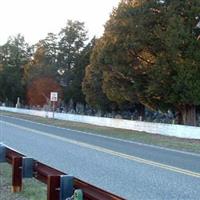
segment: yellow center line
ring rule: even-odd
[[[170,171],[198,178],[200,178],[200,173],[198,173],[191,171],[168,165],[157,162],[130,155],[122,153],[105,148],[99,146],[93,145],[75,140],[69,139],[59,136],[48,133],[41,131],[36,130],[18,125],[8,122],[2,121],[0,120],[2,122],[5,124],[21,129],[35,133],[41,135],[54,139],[55,139],[72,144],[90,149],[105,153],[110,155],[119,157],[125,159],[148,165],[156,167]]]

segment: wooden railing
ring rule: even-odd
[[[77,197],[70,198],[78,191],[82,193],[82,199],[87,200],[124,200],[124,198],[120,197],[109,192],[103,190],[90,184],[76,178],[68,175],[60,171],[31,158],[29,158],[22,154],[4,145],[0,145],[0,162],[7,162],[12,165],[12,192],[20,192],[22,189],[22,178],[34,178],[46,184],[47,186],[47,200],[61,200],[72,199],[77,200],[81,199]]]

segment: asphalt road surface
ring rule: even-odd
[[[32,157],[38,160],[65,172],[90,183],[130,200],[200,200],[200,155],[147,145],[92,134],[83,132],[36,123],[25,120],[3,116],[0,116],[0,141],[9,146],[21,152],[27,156]]]

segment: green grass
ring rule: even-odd
[[[164,136],[156,134],[150,134],[145,132],[141,132],[128,130],[113,128],[97,126],[83,123],[72,122],[70,121],[58,120],[33,116],[22,114],[15,113],[5,112],[0,111],[0,115],[4,115],[16,117],[23,119],[26,119],[31,121],[63,127],[92,133],[102,135],[123,139],[131,141],[139,142],[147,144],[155,145],[159,146],[164,147],[191,152],[200,153],[200,140],[182,139],[181,138]]]
[[[37,181],[36,179],[24,179],[23,182],[23,191],[19,193],[12,193],[11,190],[11,166],[5,163],[0,163],[0,200],[46,200],[46,185]]]

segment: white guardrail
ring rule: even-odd
[[[72,114],[62,113],[54,113],[54,117],[55,119],[66,120],[76,122],[86,123],[101,126],[111,127],[116,128],[132,130],[141,131],[148,132],[146,133],[159,134],[169,136],[173,136],[182,138],[195,139],[200,139],[200,127],[187,126],[183,125],[166,124],[162,123],[157,123],[145,122],[129,120],[100,117],[89,116],[83,115]],[[53,113],[52,112],[44,111],[32,110],[15,108],[7,107],[0,107],[0,110],[5,111],[32,115],[51,118],[53,117]]]

